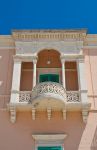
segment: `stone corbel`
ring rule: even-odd
[[[87,110],[83,110],[82,112],[83,122],[86,123],[87,123],[88,115],[88,111]]]
[[[83,104],[82,112],[83,122],[86,123],[87,123],[88,116],[91,105],[90,103],[86,103],[88,104]]]
[[[51,118],[51,108],[47,108],[47,112],[48,120],[52,119]]]
[[[34,107],[32,109],[32,120],[35,120],[36,115],[36,111]]]
[[[65,109],[62,111],[63,115],[63,119],[66,120],[66,109]]]
[[[17,122],[16,121],[16,109],[14,105],[11,105],[10,108],[10,121],[13,123]]]

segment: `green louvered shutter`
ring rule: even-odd
[[[62,147],[61,146],[57,146],[47,147],[40,147],[42,146],[38,147],[38,150],[62,150]]]
[[[57,74],[42,74],[41,76],[40,74],[39,81],[40,82],[47,82],[48,81],[55,82],[59,83],[59,75]]]

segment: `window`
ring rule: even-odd
[[[57,74],[43,74],[39,76],[39,82],[49,82],[47,81],[55,82],[59,83],[59,75]]]
[[[64,141],[67,136],[66,134],[59,134],[55,133],[57,134],[43,134],[45,135],[41,134],[36,134],[32,135],[32,136],[35,141],[35,150],[64,150]]]

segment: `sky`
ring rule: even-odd
[[[88,29],[88,33],[93,33],[97,34],[97,0],[0,0],[0,34],[11,34],[12,30],[17,29],[77,29],[84,28]]]

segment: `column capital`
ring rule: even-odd
[[[32,59],[33,63],[34,64],[38,63],[37,62],[38,57],[36,57]]]
[[[22,63],[22,59],[18,58],[15,56],[13,56],[13,59],[15,63]]]
[[[60,55],[61,63],[65,63],[65,59],[62,55],[61,57]]]
[[[80,58],[76,60],[78,61],[76,62],[80,63],[84,63],[84,59],[82,58]]]
[[[14,59],[14,64],[21,64],[22,62],[22,60],[16,59]]]

